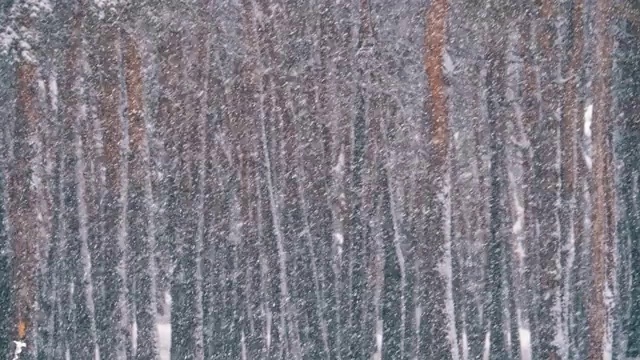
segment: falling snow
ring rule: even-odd
[[[640,359],[640,217],[638,213],[640,158],[640,3],[631,0],[489,1],[444,0],[236,1],[0,0],[0,329],[0,358],[22,360],[389,359],[499,360],[508,359]]]

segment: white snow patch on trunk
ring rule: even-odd
[[[271,334],[273,316],[270,310],[266,308],[266,343],[267,349],[270,349],[272,339]]]
[[[487,331],[485,337],[484,349],[483,356],[483,360],[489,360],[490,356],[490,338],[491,334],[490,331]]]
[[[376,347],[377,351],[374,355],[374,359],[382,359],[383,334],[383,322],[381,319],[376,322]]]
[[[603,345],[603,360],[612,360],[613,356],[613,336],[614,324],[612,323],[613,317],[612,315],[614,311],[615,303],[614,295],[612,290],[612,286],[608,280],[605,282],[604,298],[606,311],[610,314],[607,318],[606,330],[604,334]]]
[[[593,104],[589,104],[585,109],[584,118],[584,125],[585,147],[584,156],[586,165],[589,170],[591,170],[592,166],[591,150],[590,147],[592,134],[591,130],[591,126],[593,113]]]
[[[464,360],[468,360],[469,356],[468,342],[468,338],[466,330],[465,329],[462,333],[462,340],[461,338],[462,344],[462,359]]]
[[[532,358],[531,349],[530,336],[530,332],[529,330],[524,328],[520,328],[519,330],[521,349],[521,359],[524,360],[531,360]]]
[[[443,201],[444,207],[443,217],[445,238],[444,245],[444,253],[443,258],[438,266],[438,270],[441,275],[445,277],[446,282],[445,297],[445,311],[447,318],[448,326],[447,333],[452,352],[452,360],[460,360],[455,319],[455,313],[453,297],[453,283],[451,241],[451,206],[450,193],[451,183],[450,174],[447,170],[444,181],[444,186],[438,200]]]
[[[591,127],[593,111],[593,105],[591,104],[585,108],[584,119],[584,134],[587,138],[591,138]]]
[[[170,360],[171,330],[171,324],[168,322],[158,322],[158,333],[159,337],[158,342],[159,348],[160,360]]]
[[[520,348],[521,356],[520,360],[532,360],[531,346],[530,337],[530,331],[525,328],[519,328]],[[490,332],[487,332],[485,339],[483,356],[483,360],[489,360],[490,356]]]
[[[131,333],[131,337],[133,352],[134,358],[137,352],[138,342],[137,343],[138,333],[137,321],[134,320],[132,326]]]

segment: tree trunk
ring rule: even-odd
[[[133,264],[134,288],[135,322],[137,326],[137,348],[135,352],[136,360],[152,360],[158,358],[157,340],[156,289],[155,237],[151,207],[149,146],[147,132],[142,71],[142,61],[139,46],[133,34],[123,32],[125,81],[127,94],[127,113],[129,124],[129,177],[128,192],[129,242],[133,258]]]
[[[34,222],[38,217],[39,187],[41,179],[37,179],[39,162],[38,143],[42,109],[38,94],[38,66],[29,48],[22,51],[17,61],[16,79],[17,95],[15,106],[15,119],[13,139],[14,162],[11,167],[8,187],[9,195],[8,218],[10,226],[10,246],[13,256],[11,260],[12,305],[13,319],[10,332],[14,342],[4,350],[12,357],[19,341],[27,346],[22,352],[21,359],[35,360],[37,352],[36,334],[37,324],[37,280],[39,248],[44,240]],[[20,25],[27,31],[32,31],[32,19],[26,15],[19,19]]]
[[[489,359],[509,359],[512,355],[509,349],[506,334],[509,323],[504,310],[508,303],[504,301],[506,292],[504,287],[507,279],[506,266],[507,256],[512,256],[507,251],[510,240],[508,222],[508,178],[505,139],[507,134],[506,129],[507,112],[506,101],[506,67],[507,34],[493,29],[488,35],[487,54],[488,67],[486,84],[488,91],[487,107],[489,119],[489,129],[491,156],[491,163],[489,172],[490,182],[490,201],[489,240],[487,248],[487,280],[486,284],[489,295],[485,306],[486,322],[490,338]],[[489,14],[491,21],[496,21],[499,28],[506,24],[504,11],[497,1],[492,4]]]
[[[1,168],[0,179],[0,273],[7,274],[11,274],[11,265],[9,255],[9,250],[11,247],[8,236],[6,226],[7,222],[6,191],[6,181],[5,172],[6,166],[4,163]],[[0,315],[0,328],[11,328],[12,321],[11,316],[11,304],[12,290],[11,286],[12,279],[6,276],[0,277],[0,302],[1,306]],[[0,334],[0,348],[5,349],[11,348],[11,342],[13,338],[13,334],[9,332]],[[6,356],[3,352],[1,356]]]
[[[593,164],[593,174],[595,185],[594,203],[591,217],[593,226],[591,244],[591,270],[592,274],[591,293],[591,299],[588,305],[588,314],[589,336],[588,355],[589,359],[596,359],[603,358],[605,335],[607,327],[607,305],[604,298],[607,285],[607,277],[608,267],[614,265],[608,263],[609,240],[608,205],[607,188],[611,179],[606,170],[611,169],[611,164],[607,164],[609,157],[607,148],[610,128],[607,124],[611,121],[610,85],[612,69],[612,61],[610,33],[609,28],[612,2],[608,0],[597,0],[596,5],[595,21],[596,41],[596,47],[595,58],[596,64],[594,84],[594,98],[592,128]]]
[[[557,219],[558,213],[559,174],[557,161],[559,128],[557,116],[560,106],[557,100],[559,91],[556,76],[558,68],[558,56],[555,44],[557,39],[556,18],[556,7],[554,1],[542,1],[539,10],[540,27],[537,31],[537,39],[540,55],[540,83],[542,100],[540,121],[534,126],[533,147],[533,168],[536,181],[535,194],[540,230],[540,280],[539,289],[541,302],[537,317],[539,322],[537,332],[531,335],[536,337],[539,345],[537,356],[547,359],[560,359],[560,345],[555,343],[555,339],[560,339],[561,301],[560,238]]]
[[[83,2],[79,1],[74,6],[71,35],[69,42],[69,49],[66,55],[64,77],[62,87],[62,100],[63,114],[61,159],[62,203],[62,229],[59,247],[60,254],[76,260],[73,264],[66,264],[59,286],[68,287],[73,282],[75,290],[67,300],[75,306],[69,308],[68,325],[73,329],[67,338],[73,339],[68,343],[74,358],[94,358],[96,347],[96,333],[95,312],[91,274],[91,260],[88,253],[86,208],[85,199],[85,183],[83,175],[82,143],[80,137],[80,127],[87,119],[83,110],[84,102],[82,59],[82,41],[84,22]],[[67,294],[68,290],[61,292],[61,295]]]
[[[104,189],[101,212],[104,227],[99,251],[96,257],[102,259],[103,283],[104,287],[98,311],[99,317],[98,323],[101,357],[121,360],[127,357],[130,322],[128,318],[126,263],[126,247],[123,235],[124,225],[123,211],[125,202],[123,191],[123,160],[121,147],[123,143],[124,135],[120,110],[120,97],[119,54],[120,50],[119,27],[113,12],[109,12],[99,25],[98,34],[99,48],[98,53],[99,63],[94,65],[100,78],[100,95],[98,99],[98,113],[103,133],[105,178]]]
[[[425,342],[420,353],[428,358],[452,359],[453,351],[457,349],[455,334],[451,329],[453,320],[448,312],[447,296],[451,280],[448,274],[451,270],[450,233],[449,162],[449,144],[450,132],[447,105],[445,76],[443,64],[446,42],[446,20],[448,16],[448,0],[433,0],[426,11],[425,51],[424,62],[429,96],[425,111],[429,114],[430,126],[429,148],[430,154],[427,194],[428,209],[426,225],[426,234],[431,237],[430,241],[420,241],[421,246],[429,247],[420,253],[428,254],[426,261],[422,286],[425,310],[422,316],[420,333]]]
[[[176,265],[172,279],[172,345],[172,356],[178,358],[202,360],[204,356],[201,259],[203,224],[199,219],[202,207],[204,175],[201,170],[205,149],[203,139],[206,129],[202,111],[206,111],[208,68],[206,61],[210,49],[207,37],[199,28],[198,35],[184,42],[189,42],[183,48],[183,65],[182,89],[185,101],[181,104],[184,108],[183,118],[174,120],[170,125],[171,130],[176,139],[178,162],[175,194],[176,200],[175,209],[176,231],[174,241],[176,253]],[[188,56],[195,53],[194,57]]]
[[[562,166],[561,170],[562,184],[562,201],[561,226],[565,227],[564,236],[573,238],[573,246],[574,259],[567,271],[569,275],[568,303],[569,327],[569,357],[579,359],[587,357],[584,348],[586,332],[585,310],[583,306],[585,290],[584,268],[585,264],[584,253],[584,220],[582,190],[584,182],[582,178],[584,169],[582,165],[583,160],[581,144],[582,134],[584,127],[583,120],[584,114],[581,90],[584,38],[584,0],[573,0],[571,11],[569,15],[570,24],[568,40],[569,44],[568,68],[565,76],[568,80],[564,85],[564,91],[563,116],[561,128],[561,146]]]
[[[640,212],[640,198],[637,187],[640,180],[638,176],[640,172],[640,157],[636,149],[637,145],[640,140],[640,114],[637,110],[640,106],[640,61],[640,48],[636,40],[640,33],[640,23],[629,21],[626,29],[630,36],[621,42],[622,57],[620,64],[623,78],[629,80],[622,93],[626,96],[620,99],[623,113],[626,119],[623,124],[620,148],[624,166],[621,174],[620,185],[620,195],[623,206],[625,222],[619,241],[627,243],[630,248],[630,262],[629,266],[630,282],[626,287],[620,288],[623,292],[630,288],[629,301],[629,318],[625,330],[627,337],[626,357],[640,357]],[[635,11],[640,11],[640,3],[631,8]],[[620,252],[624,257],[624,252]]]

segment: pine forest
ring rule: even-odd
[[[0,0],[0,360],[619,360],[640,359],[640,0]]]

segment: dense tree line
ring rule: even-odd
[[[488,352],[490,359],[620,359],[640,356],[640,151],[640,4],[637,0],[335,1],[254,0],[222,1],[9,0],[0,4],[0,324],[0,350],[7,359],[193,359],[480,359]],[[162,354],[158,324],[171,326],[170,354]]]

